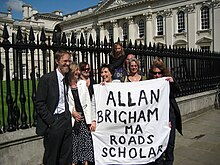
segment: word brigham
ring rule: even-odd
[[[149,110],[142,110],[138,112],[134,111],[130,111],[126,112],[127,111],[121,111],[119,112],[116,110],[113,111],[106,109],[103,114],[103,111],[97,111],[97,123],[105,122],[108,123],[124,123],[124,124],[140,122],[150,122],[150,121],[152,118],[152,116],[155,116],[156,121],[158,121],[158,108],[153,109],[155,110],[147,109]]]

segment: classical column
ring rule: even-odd
[[[99,26],[100,32],[100,41],[104,41],[105,33],[105,31],[103,23],[98,23],[100,24],[96,24]]]
[[[168,10],[164,10],[164,14],[163,15],[165,18],[165,31],[164,29],[165,33],[165,44],[168,45],[173,45],[173,36],[174,32],[173,27],[173,22],[172,15],[173,17],[172,9],[166,9]]]
[[[197,23],[196,18],[195,5],[193,4],[191,4],[186,7],[187,15],[187,30],[186,28],[187,36],[188,44],[188,48],[194,48],[195,46],[196,37],[196,33],[195,32],[197,31],[196,26],[196,21]]]
[[[152,12],[148,12],[144,14],[142,14],[146,17],[145,32],[145,37],[147,45],[151,42],[152,44],[153,38],[153,33],[152,28],[153,30],[152,17]]]
[[[212,25],[213,31],[212,35],[213,39],[213,48],[210,50],[218,51],[219,53],[220,49],[219,45],[220,41],[220,18],[219,20],[220,12],[220,2],[217,0],[213,0],[212,5]]]
[[[134,21],[132,16],[128,17],[125,18],[128,20],[128,40],[130,41],[131,40],[134,45],[135,40],[138,36],[138,31],[136,27],[135,26]]]
[[[118,23],[117,20],[112,20],[111,23],[113,23],[113,36],[114,42],[118,41],[118,38],[120,38],[121,41],[121,39],[119,35],[118,27]]]

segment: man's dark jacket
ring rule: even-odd
[[[55,70],[50,73],[48,73],[43,76],[39,81],[38,88],[36,96],[36,110],[38,115],[37,116],[37,122],[36,133],[39,135],[43,136],[48,127],[55,121],[53,114],[58,104],[59,98],[59,88],[57,75]]]

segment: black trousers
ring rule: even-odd
[[[66,117],[64,113],[60,115],[55,115],[55,122],[49,127],[45,136],[44,137],[44,145],[45,151],[43,161],[44,165],[70,165],[72,160],[71,158],[72,154],[72,129],[70,117]]]
[[[164,162],[165,165],[173,165],[174,159],[174,149],[175,145],[176,129],[176,125],[175,120],[174,118],[171,122],[172,126],[171,128],[170,135],[167,148],[165,151],[164,156],[165,159]]]
[[[168,144],[166,149],[162,155],[156,160],[155,165],[173,165],[174,159],[174,151],[175,143],[176,131],[176,127],[175,118],[172,118],[171,121],[171,125],[172,125],[169,138]]]

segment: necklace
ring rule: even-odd
[[[140,80],[140,76],[138,75],[132,75],[134,76],[130,76],[130,80],[133,82],[134,81],[139,81]]]

